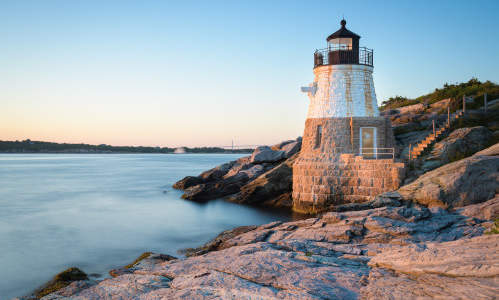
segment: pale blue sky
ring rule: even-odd
[[[499,81],[499,1],[198,1],[0,1],[0,140],[26,139],[100,144],[170,146],[229,145],[234,138],[237,144],[269,144],[302,135],[309,98],[298,89],[312,80],[313,50],[325,47],[325,38],[338,29],[342,14],[347,20],[347,27],[361,36],[361,45],[374,49],[374,81],[379,102],[395,95],[414,97],[429,92],[447,82],[458,82],[477,77],[481,80]]]

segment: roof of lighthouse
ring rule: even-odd
[[[341,28],[340,29],[329,36],[328,36],[327,40],[328,42],[333,39],[340,38],[360,38],[360,36],[350,31],[345,27],[346,23],[347,22],[343,19],[340,23],[341,24]]]

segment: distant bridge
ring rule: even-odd
[[[230,145],[228,146],[215,146],[213,147],[222,148],[228,150],[232,150],[249,149],[254,149],[260,146],[265,146],[263,145]]]

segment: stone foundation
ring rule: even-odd
[[[384,192],[397,189],[405,173],[404,164],[396,162],[392,159],[367,159],[351,154],[332,154],[327,157],[317,158],[309,158],[299,157],[293,167],[293,209],[298,212],[313,213],[323,211],[336,205],[355,202],[364,202],[373,200],[375,196]]]
[[[400,183],[405,173],[404,164],[395,162],[392,153],[385,148],[394,148],[394,139],[390,120],[383,117],[343,117],[339,118],[311,118],[306,120],[305,128],[300,156],[293,166],[293,210],[301,212],[319,212],[336,205],[355,202],[364,202],[372,200],[375,196],[387,191],[398,189]],[[360,154],[360,127],[376,127],[376,146],[379,154],[375,157],[369,158],[363,158]],[[318,136],[317,129],[320,125],[322,135]]]

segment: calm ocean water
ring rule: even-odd
[[[57,273],[71,266],[77,266],[88,274],[94,273],[106,276],[108,270],[128,264],[144,251],[154,251],[178,256],[176,251],[183,248],[198,246],[214,237],[221,231],[241,225],[261,224],[277,220],[290,220],[290,215],[230,203],[219,200],[201,204],[180,199],[181,192],[171,188],[172,184],[185,176],[196,174],[227,161],[237,159],[241,155],[223,154],[188,154],[180,155],[158,154],[0,154],[0,299],[7,299],[25,294],[48,280]]]

